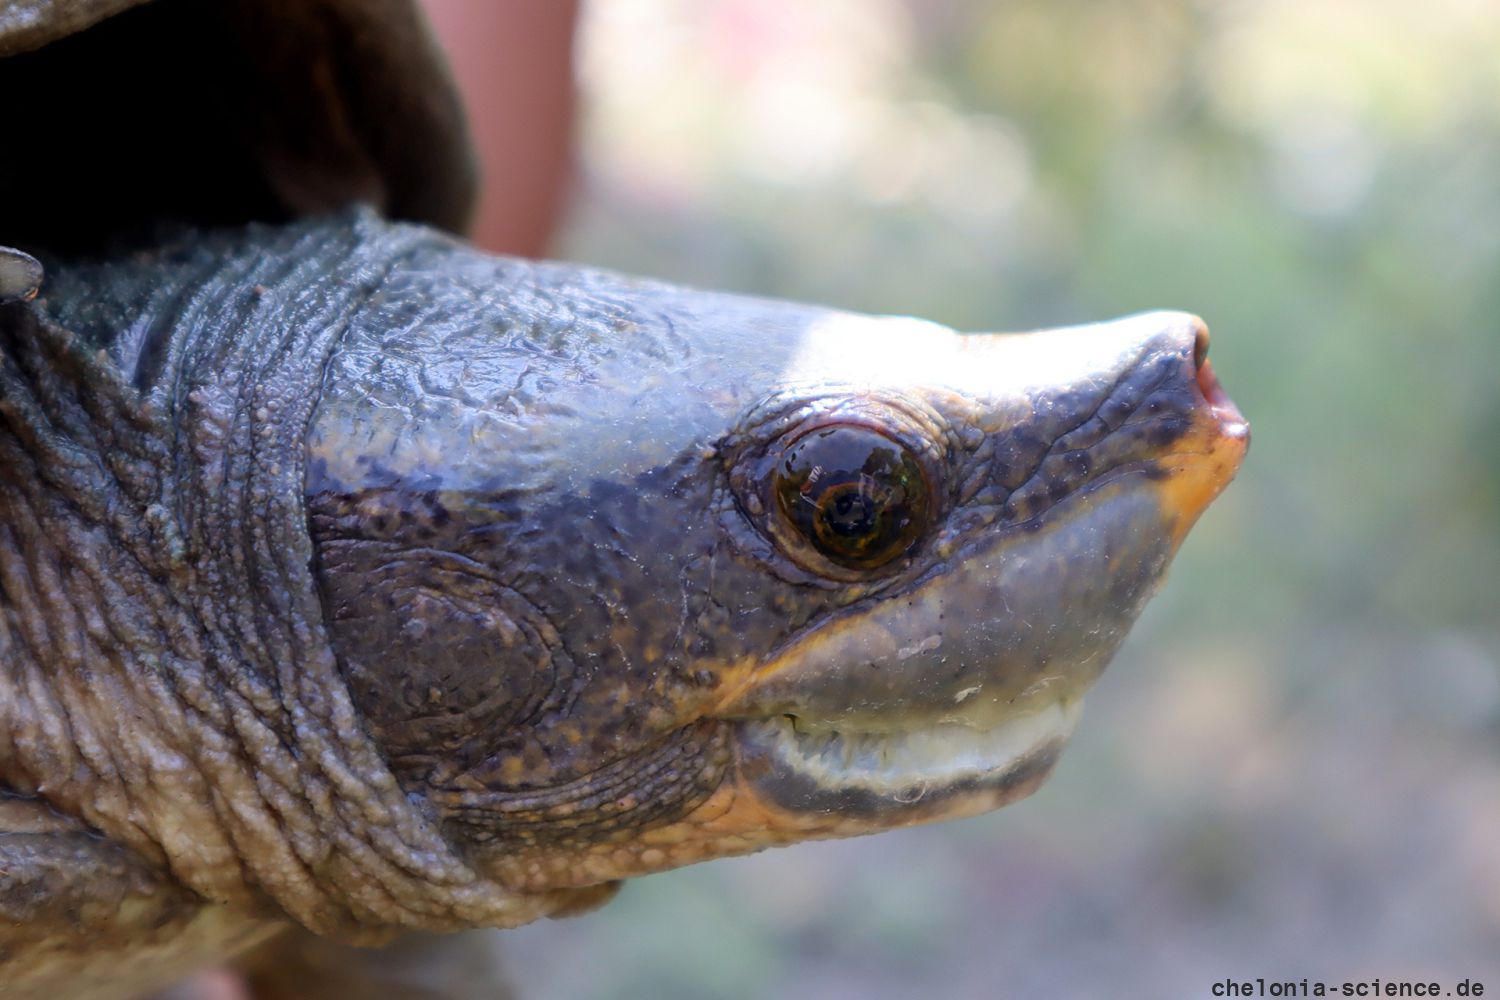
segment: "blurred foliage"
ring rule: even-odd
[[[516,974],[529,998],[839,996],[1202,996],[1223,976],[1480,978],[1500,989],[1500,314],[1500,8],[1484,0],[1006,0],[824,0],[610,0],[588,10],[581,53],[587,109],[581,191],[563,255],[637,273],[874,311],[918,314],[969,330],[1054,326],[1162,306],[1195,310],[1212,325],[1216,368],[1255,429],[1247,467],[1187,543],[1170,581],[1093,697],[1078,736],[1049,785],[1031,801],[982,819],[853,842],[802,847],[639,881],[598,915],[509,935]]]

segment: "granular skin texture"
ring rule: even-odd
[[[1232,475],[1245,444],[1206,400],[1198,363],[1207,335],[1194,317],[1161,313],[1080,330],[1064,351],[1052,335],[964,337],[930,324],[677,288],[574,267],[485,256],[441,234],[356,210],[290,225],[160,232],[138,249],[47,264],[42,298],[0,305],[0,908],[35,931],[0,939],[40,993],[62,963],[88,958],[84,979],[131,953],[147,985],[295,927],[344,943],[377,944],[403,932],[511,926],[600,904],[625,877],[807,839],[846,836],[988,811],[1031,792],[1046,776],[1066,739],[1072,707],[1123,639],[1194,518]],[[792,441],[845,427],[891,451],[920,502],[898,550],[842,565],[803,536],[774,491]]]

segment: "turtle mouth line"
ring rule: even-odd
[[[794,715],[744,722],[749,738],[767,750],[779,766],[826,791],[860,791],[894,802],[914,802],[945,789],[990,785],[1032,761],[1038,754],[1059,748],[1070,736],[1081,709],[1080,699],[1050,703],[983,728],[962,722],[939,722],[903,730],[869,732],[818,725],[810,728]]]

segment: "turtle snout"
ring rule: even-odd
[[[1174,525],[1174,541],[1179,544],[1191,526],[1236,474],[1249,447],[1250,433],[1248,421],[1224,389],[1208,357],[1210,342],[1209,328],[1199,317],[1192,317],[1186,333],[1191,334],[1192,400],[1186,433],[1156,462],[1164,475],[1160,487],[1160,504]]]

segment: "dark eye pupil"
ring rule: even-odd
[[[777,465],[774,487],[781,513],[801,537],[829,559],[852,568],[876,568],[905,552],[916,540],[926,522],[927,489],[921,468],[907,448],[871,429],[848,425],[838,425],[809,432],[792,442]]]
[[[869,534],[876,526],[878,509],[873,500],[845,492],[837,497],[823,512],[823,520],[830,531],[842,536],[860,536]]]

